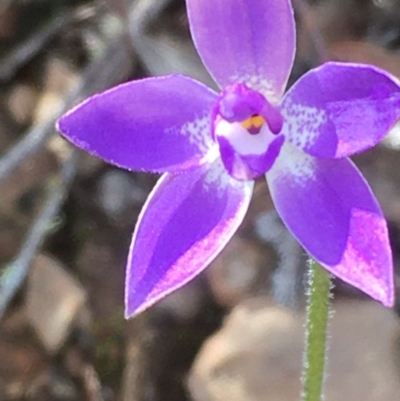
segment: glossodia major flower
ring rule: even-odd
[[[121,168],[163,174],[144,206],[136,226],[127,264],[126,281],[126,317],[132,317],[195,277],[217,256],[238,228],[249,206],[255,179],[265,175],[276,209],[287,227],[309,254],[332,273],[388,306],[394,303],[393,267],[386,222],[377,201],[363,177],[347,156],[374,146],[400,118],[400,88],[389,74],[370,66],[329,62],[306,74],[283,96],[294,58],[295,32],[292,6],[289,0],[187,0],[187,9],[194,43],[205,65],[222,90],[219,94],[191,78],[175,75],[140,80],[127,83],[90,98],[63,116],[58,123],[59,131],[75,145]]]

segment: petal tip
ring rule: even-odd
[[[139,315],[149,308],[155,302],[149,302],[143,299],[142,302],[138,302],[138,299],[135,299],[135,295],[136,291],[129,290],[128,280],[127,278],[127,282],[125,292],[125,303],[124,318],[127,320],[137,317]]]
[[[125,292],[125,305],[124,316],[126,320],[134,318],[146,311],[156,303],[161,300],[169,294],[172,290],[170,292],[166,292],[157,296],[151,296],[151,293],[147,298],[142,296],[139,300],[140,295],[137,290],[129,287],[127,276],[127,282]]]
[[[366,294],[386,307],[391,308],[395,305],[395,287],[393,273],[393,268],[392,264],[386,272],[380,271],[378,275],[376,270],[374,271],[363,270],[362,275],[358,274],[345,274],[343,272],[332,272],[336,275],[343,280]],[[327,269],[335,271],[338,266],[333,267],[331,266]]]
[[[57,131],[63,135],[65,135],[64,134],[66,130],[65,124],[66,118],[68,114],[64,114],[58,118],[55,123],[55,127]]]
[[[133,307],[129,305],[129,302],[126,302],[124,314],[124,318],[127,320],[131,319],[136,317],[143,312],[147,308],[140,307],[142,306],[137,307]]]
[[[130,309],[125,308],[124,314],[124,318],[127,320],[134,318],[136,316],[135,311],[131,311]]]
[[[384,298],[381,302],[383,305],[384,306],[388,308],[393,308],[395,304],[395,301],[394,296],[391,295]]]
[[[375,293],[374,295],[371,294],[372,297],[378,301],[384,306],[388,308],[393,308],[395,304],[395,292],[394,283],[392,277],[390,277],[390,278],[384,287],[379,290],[381,291]]]
[[[61,118],[63,117],[60,117],[60,118],[56,120],[55,125],[55,127],[58,132],[62,132],[61,123]]]

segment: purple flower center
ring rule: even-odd
[[[235,84],[223,89],[217,101],[213,113],[213,136],[219,145],[221,157],[225,167],[231,176],[239,180],[253,180],[266,173],[272,166],[278,156],[284,141],[284,136],[280,134],[284,120],[278,109],[269,103],[264,96],[242,84]]]

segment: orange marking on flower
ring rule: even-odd
[[[252,134],[260,133],[259,132],[263,124],[267,122],[266,121],[262,116],[258,115],[255,115],[240,123],[242,126]]]

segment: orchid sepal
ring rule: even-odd
[[[139,313],[195,277],[216,257],[236,231],[248,209],[254,185],[253,181],[237,181],[228,174],[222,165],[221,160],[217,159],[212,163],[181,174],[166,174],[162,176],[147,200],[139,217],[132,241],[127,266],[125,300],[127,318]]]

